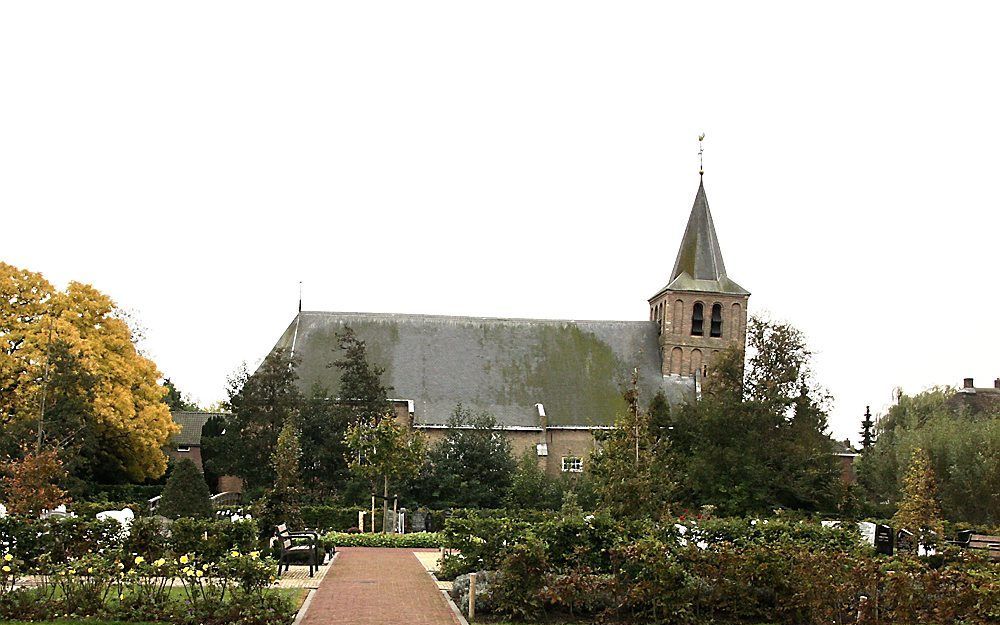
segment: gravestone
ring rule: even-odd
[[[876,524],[869,522],[862,521],[857,524],[863,542],[867,543],[869,545],[874,546],[875,542]]]
[[[874,545],[878,553],[886,555],[892,555],[894,542],[893,539],[893,530],[891,526],[880,524],[875,527]]]

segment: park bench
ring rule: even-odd
[[[307,559],[309,567],[309,576],[313,578],[314,572],[321,564],[323,557],[319,540],[319,533],[311,531],[290,532],[285,524],[276,525],[279,552],[278,565],[278,573],[280,577],[282,570],[282,564],[284,564],[284,569],[287,573],[292,559],[304,554]]]
[[[987,551],[991,560],[1000,561],[1000,536],[993,536],[973,533],[971,530],[966,530],[957,533],[955,541],[948,541],[954,544],[966,548]]]
[[[977,534],[971,534],[967,547],[973,549],[986,550],[991,560],[1000,561],[1000,536],[993,536]]]

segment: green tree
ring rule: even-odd
[[[748,359],[740,349],[731,348],[718,353],[703,388],[703,398],[677,411],[671,436],[683,481],[682,498],[691,506],[713,505],[723,514],[737,515],[767,512],[779,506],[810,511],[834,510],[839,498],[839,470],[833,453],[834,445],[827,432],[826,412],[829,396],[811,380],[810,355],[801,332],[789,325],[753,317],[748,325]]]
[[[969,406],[969,396],[956,393],[953,389],[938,387],[913,395],[901,395],[896,403],[877,421],[875,442],[857,461],[857,476],[868,504],[877,514],[890,515],[902,496],[904,476],[914,449],[921,448],[927,452],[935,475],[942,514],[949,520],[988,525],[1000,523],[1000,427],[1000,406],[985,405],[975,411]]]
[[[672,462],[668,439],[652,427],[649,413],[641,409],[638,386],[638,372],[634,370],[630,387],[623,394],[628,407],[627,411],[616,419],[615,426],[600,438],[598,447],[591,456],[590,471],[603,507],[613,514],[625,517],[644,516],[658,517],[668,513],[677,488],[672,475]]]
[[[510,508],[540,510],[556,510],[561,504],[562,493],[558,482],[546,474],[539,465],[538,458],[534,450],[528,449],[521,455],[512,479],[511,486],[505,499],[505,505]]]
[[[913,450],[907,471],[903,481],[903,495],[897,511],[892,520],[895,527],[910,530],[921,544],[935,544],[941,539],[943,532],[940,510],[936,497],[936,489],[935,478],[928,453],[919,447]]]
[[[265,492],[258,507],[258,513],[262,520],[262,531],[269,534],[272,527],[282,523],[293,529],[303,528],[301,509],[301,478],[300,465],[302,454],[299,438],[297,419],[291,414],[280,431],[271,461],[276,476],[273,486]]]
[[[269,462],[261,462],[261,458],[270,458],[276,446],[279,433],[283,425],[297,414],[302,404],[302,398],[297,388],[296,361],[279,348],[268,355],[253,375],[244,367],[230,378],[228,408],[231,413],[214,428],[219,434],[204,438],[203,445],[209,458],[211,473],[234,475],[242,477],[249,489],[267,488],[275,482],[274,468]]]
[[[340,359],[331,364],[341,371],[338,403],[348,411],[348,423],[366,422],[375,423],[392,412],[392,407],[388,399],[389,388],[384,386],[381,381],[384,369],[368,362],[365,342],[357,337],[353,329],[346,326],[338,336],[338,345],[342,354]]]
[[[167,392],[163,400],[171,411],[198,411],[199,407],[191,398],[182,394],[169,377],[162,382]]]
[[[303,404],[299,418],[303,456],[302,467],[303,485],[307,496],[318,502],[327,502],[343,494],[344,486],[350,477],[350,473],[345,456],[347,452],[345,437],[351,414],[349,410],[330,399],[326,390],[314,385]]]
[[[390,486],[413,477],[417,472],[424,461],[425,447],[422,437],[417,433],[405,430],[396,423],[390,413],[375,422],[359,421],[348,427],[346,442],[348,449],[349,466],[354,473],[369,483],[374,494],[381,485],[383,500],[383,531],[386,531],[386,523]]]
[[[210,516],[212,512],[209,489],[204,477],[195,464],[189,458],[174,462],[157,508],[157,513],[168,518],[175,519],[183,517],[201,518]]]
[[[498,426],[494,417],[486,412],[476,414],[459,404],[450,418],[445,436],[430,448],[424,473],[421,503],[425,505],[483,508],[495,508],[500,506],[511,484],[516,464],[511,452],[511,442]]]

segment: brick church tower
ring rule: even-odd
[[[746,334],[747,304],[750,293],[730,279],[727,275],[702,178],[668,284],[649,299],[650,319],[659,323],[662,370],[663,375],[692,376],[705,373],[717,352],[731,345],[745,346]]]

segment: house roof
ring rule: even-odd
[[[369,361],[386,369],[382,382],[392,388],[390,397],[413,401],[415,425],[445,424],[459,402],[473,410],[490,412],[503,426],[539,426],[537,404],[542,403],[550,426],[610,426],[626,406],[620,394],[633,367],[639,367],[641,400],[646,403],[661,389],[672,404],[687,401],[695,396],[694,379],[662,375],[656,322],[644,321],[587,321],[512,319],[367,313],[299,312],[275,345],[299,358],[299,386],[306,392],[316,383],[333,396],[339,386],[340,371],[329,363],[340,359],[336,335],[349,325],[366,344]]]
[[[653,300],[666,290],[679,291],[694,291],[741,295],[749,295],[748,291],[728,278],[702,179],[699,186],[673,269],[668,284],[654,295]]]
[[[202,429],[204,425],[211,417],[219,415],[223,413],[205,412],[179,411],[172,411],[171,414],[174,421],[181,428],[179,432],[171,437],[170,444],[184,446],[200,446],[201,442]]]

